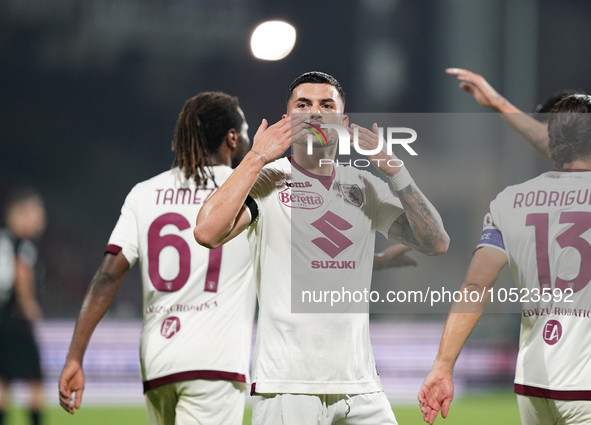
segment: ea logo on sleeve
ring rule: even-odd
[[[543,329],[543,336],[542,334],[544,340],[547,344],[552,345],[556,344],[560,339],[562,335],[562,325],[556,320],[548,320]]]
[[[161,331],[161,335],[166,338],[169,339],[177,333],[180,329],[180,322],[179,318],[173,316],[165,319],[162,324]]]

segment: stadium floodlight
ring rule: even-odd
[[[296,31],[294,27],[286,22],[278,21],[268,21],[259,25],[253,32],[251,39],[251,48],[254,56],[259,59],[273,61],[285,58],[292,50],[295,44],[296,38]]]

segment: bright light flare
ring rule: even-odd
[[[251,48],[254,56],[259,59],[273,61],[285,58],[292,50],[295,44],[296,38],[296,32],[294,27],[286,22],[278,21],[268,21],[259,25],[253,32],[251,39]]]

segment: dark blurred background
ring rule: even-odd
[[[291,81],[305,71],[321,70],[336,76],[347,92],[347,112],[412,112],[416,113],[485,112],[470,96],[458,89],[455,78],[443,74],[446,67],[463,67],[484,75],[488,81],[518,107],[530,112],[540,100],[564,88],[590,88],[591,2],[580,0],[363,0],[277,2],[261,0],[0,0],[0,204],[10,189],[24,184],[36,187],[45,197],[50,223],[41,244],[46,279],[39,289],[42,308],[48,318],[70,318],[76,315],[87,285],[102,258],[102,253],[127,193],[136,183],[169,168],[173,158],[170,148],[175,121],[185,100],[201,91],[220,90],[238,96],[249,123],[251,139],[262,118],[275,122],[285,110],[285,92]],[[436,140],[417,141],[414,146],[420,155],[406,162],[417,182],[441,212],[453,245],[445,257],[434,259],[414,255],[422,265],[418,269],[381,272],[375,278],[386,282],[437,279],[441,284],[460,286],[490,200],[508,184],[520,182],[553,167],[524,144],[474,133],[471,142],[439,147]],[[259,61],[251,55],[250,33],[262,21],[280,18],[294,25],[298,33],[295,48],[287,58],[276,62]],[[123,285],[109,314],[116,318],[141,317],[141,289],[137,267]]]

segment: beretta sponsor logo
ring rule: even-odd
[[[291,208],[306,209],[315,209],[323,205],[324,201],[321,195],[314,192],[304,191],[292,191],[289,187],[284,190],[278,193],[281,202],[286,206]]]

